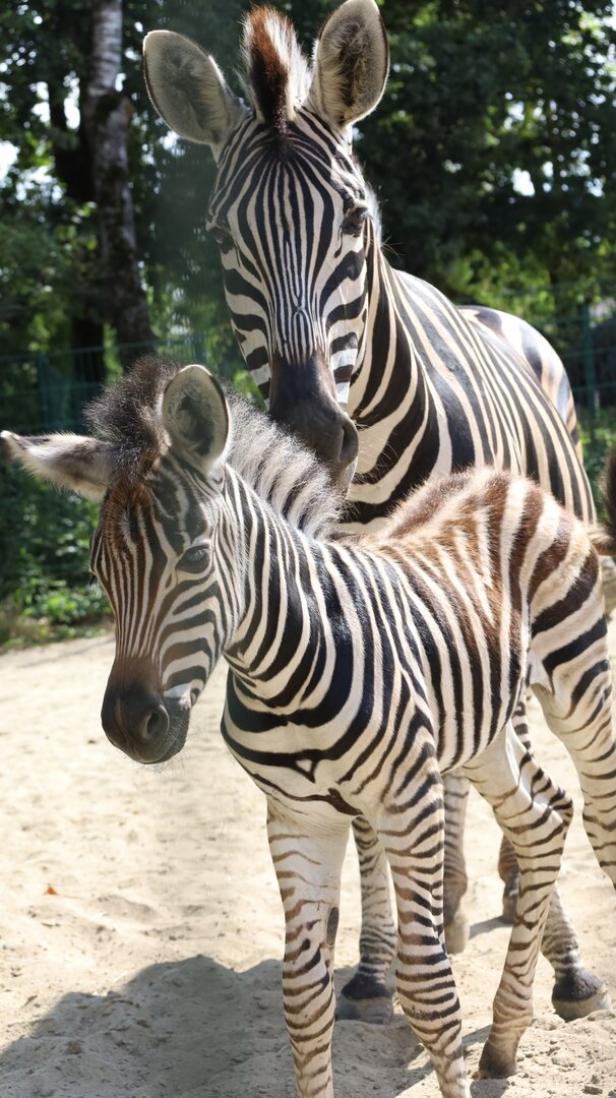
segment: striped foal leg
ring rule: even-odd
[[[460,907],[461,901],[467,890],[468,884],[463,846],[465,822],[469,788],[468,780],[459,772],[449,772],[444,777],[445,846],[444,851],[444,914],[445,936],[447,948],[449,954],[463,952],[468,941],[469,931],[468,921]]]
[[[441,779],[434,757],[422,753],[422,744],[414,743],[409,752],[404,765],[412,775],[412,782],[404,779],[394,801],[385,806],[378,824],[378,831],[387,855],[393,878],[398,917],[397,988],[399,1000],[416,1035],[424,1044],[432,1062],[443,1098],[471,1098],[464,1062],[461,1035],[462,1017],[456,986],[449,958],[444,946],[443,905],[444,817]]]
[[[557,878],[566,834],[572,815],[572,800],[550,780],[518,738],[510,724],[485,751],[465,767],[465,773],[492,806],[502,828],[514,847],[520,872],[520,891],[504,969],[494,1001],[492,1027],[480,1060],[479,1076],[505,1077],[515,1072],[517,1045],[532,1018],[532,988],[541,939],[555,882]]]
[[[358,970],[342,989],[337,1006],[337,1017],[384,1025],[391,1020],[393,1013],[393,997],[391,983],[391,971],[397,943],[397,928],[393,917],[390,893],[390,875],[386,856],[377,834],[364,817],[357,817],[353,822],[353,832],[359,860],[361,891],[362,917],[360,940],[360,958]]]
[[[510,925],[514,922],[519,891],[519,871],[514,849],[508,838],[503,833],[498,860],[498,871],[504,886],[503,893],[503,920]],[[517,705],[512,717],[512,723],[516,733],[527,749],[531,749],[526,715],[527,699],[523,694]]]
[[[285,1018],[292,1050],[299,1098],[333,1098],[331,1048],[335,1011],[335,996],[333,980],[333,960],[339,908],[340,874],[350,826],[348,817],[340,816],[340,822],[325,821],[316,815],[287,811],[268,798],[268,840],[283,904],[286,928],[282,983]]]
[[[556,1012],[566,1021],[584,1017],[596,1009],[608,1007],[610,1003],[605,985],[582,965],[576,932],[564,908],[556,886],[553,892],[540,950],[553,967],[555,979],[552,995],[552,1003]],[[514,849],[508,838],[504,834],[499,855],[499,873],[504,883],[503,916],[507,922],[513,923],[519,889],[519,872]],[[526,715],[528,698],[524,698],[518,705],[512,719],[515,732],[527,750],[532,751]]]

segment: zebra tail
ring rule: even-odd
[[[602,492],[606,517],[604,523],[596,527],[590,531],[591,540],[597,552],[604,556],[616,556],[616,444],[609,455],[603,480]]]

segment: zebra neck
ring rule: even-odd
[[[379,423],[400,408],[401,401],[412,401],[411,413],[418,423],[423,420],[427,403],[432,399],[426,376],[418,361],[413,338],[408,289],[405,280],[409,277],[391,267],[381,252],[377,242],[373,241],[368,249],[367,258],[368,275],[367,308],[368,312],[362,357],[354,375],[349,396],[349,413],[360,429],[370,429],[377,419]]]
[[[243,592],[239,617],[233,637],[223,653],[244,694],[271,707],[284,708],[287,696],[291,705],[298,703],[297,689],[292,683],[299,677],[304,683],[312,677],[306,673],[335,648],[327,616],[328,610],[320,581],[323,554],[327,547],[311,539],[290,524],[237,475],[233,473],[229,485],[238,522],[237,548],[243,545]]]
[[[440,463],[448,473],[450,463],[446,455],[451,448],[447,423],[443,418],[440,400],[431,375],[425,368],[426,337],[420,321],[421,311],[413,313],[416,284],[421,294],[424,284],[390,267],[376,246],[371,261],[365,346],[363,358],[351,385],[348,410],[359,431],[359,452],[355,474],[347,495],[347,506],[341,522],[350,531],[380,525],[395,505],[430,476],[435,465]]]

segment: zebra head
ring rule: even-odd
[[[106,592],[114,614],[116,651],[102,706],[102,724],[110,741],[140,763],[165,761],[180,750],[185,742],[191,709],[234,630],[238,614],[239,573],[243,554],[235,551],[224,490],[223,455],[230,427],[225,397],[215,379],[202,366],[189,366],[165,377],[156,361],[145,359],[115,389],[111,387],[93,407],[90,418],[97,428],[97,438],[65,435],[25,438],[3,432],[5,448],[32,472],[101,502],[99,521],[91,545],[91,567]]]
[[[293,28],[283,14],[262,7],[247,16],[243,41],[250,108],[232,94],[213,58],[190,40],[167,31],[151,31],[144,43],[146,83],[154,105],[167,124],[184,138],[210,145],[219,166],[207,221],[220,246],[226,296],[237,337],[247,365],[268,401],[271,416],[291,429],[327,463],[338,481],[350,480],[357,455],[357,432],[347,411],[350,384],[364,354],[368,306],[369,256],[378,244],[378,217],[375,204],[351,151],[351,126],[374,109],[383,92],[388,72],[388,42],[375,0],[347,0],[328,19],[317,42],[311,68],[301,54]]]

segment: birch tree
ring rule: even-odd
[[[90,154],[93,191],[98,213],[98,228],[106,314],[114,327],[120,343],[150,344],[154,340],[140,267],[128,162],[128,132],[133,111],[130,101],[117,87],[122,65],[123,0],[97,0],[92,9],[91,46],[88,75],[81,102],[82,114]]]

